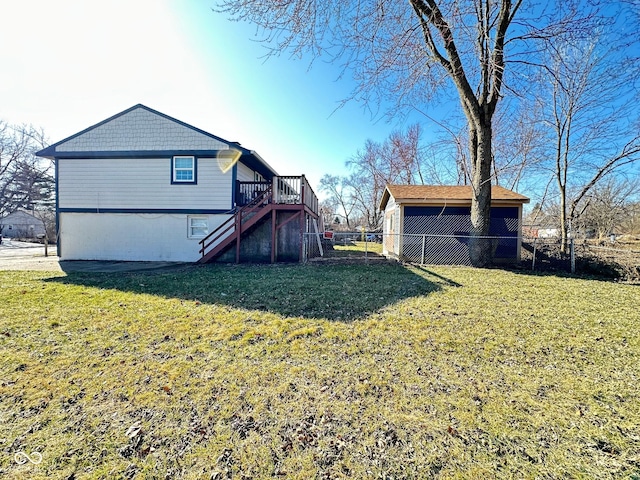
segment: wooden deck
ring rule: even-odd
[[[237,181],[236,186],[236,206],[241,207],[248,204],[264,192],[271,188],[273,195],[269,202],[278,205],[303,205],[316,214],[318,214],[318,199],[313,190],[308,183],[305,176],[276,176],[272,181],[252,182],[245,182]]]
[[[285,226],[290,230],[292,227],[291,223],[297,221],[299,226],[300,235],[296,235],[300,259],[302,259],[302,235],[308,227],[307,218],[317,219],[319,210],[317,197],[304,176],[277,176],[271,181],[237,182],[235,195],[236,211],[234,215],[199,242],[201,246],[200,251],[201,256],[200,263],[206,263],[215,260],[235,246],[235,263],[241,262],[241,247],[243,241],[251,241],[251,234],[255,227],[270,220],[270,262],[275,263],[278,259],[277,244]],[[287,237],[290,244],[293,237],[290,233]]]

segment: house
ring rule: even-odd
[[[15,238],[32,239],[44,237],[45,233],[45,227],[43,221],[39,218],[24,210],[18,210],[10,214],[0,218],[0,235],[7,238]]]
[[[538,237],[541,238],[559,238],[560,236],[560,229],[558,228],[552,227],[549,227],[545,228],[539,228],[538,231]]]
[[[145,106],[138,104],[40,151],[36,155],[54,160],[56,184],[56,212],[59,231],[58,254],[63,260],[173,261],[187,262],[228,261],[296,261],[302,258],[302,235],[318,216],[317,198],[304,176],[282,177],[257,153]]]
[[[425,264],[455,264],[470,265],[469,242],[472,224],[470,215],[472,194],[471,186],[387,185],[381,199],[380,210],[384,212],[383,235],[383,254],[403,260]],[[527,197],[498,186],[492,186],[490,233],[494,251],[494,262],[517,262],[520,258],[522,219],[522,205],[530,201]]]

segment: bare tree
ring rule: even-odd
[[[353,227],[355,218],[370,230],[380,229],[383,215],[378,208],[385,186],[390,183],[421,184],[431,178],[427,165],[425,152],[421,144],[421,128],[417,123],[408,127],[406,131],[397,130],[392,132],[384,142],[379,143],[369,139],[365,143],[364,147],[345,163],[349,173],[345,176],[332,175],[328,174],[323,176],[320,182],[320,190],[329,195],[325,202],[327,207],[345,219],[348,228]]]
[[[12,126],[0,120],[0,218],[10,214],[21,208],[32,211],[37,208],[47,208],[52,209],[54,182],[52,175],[52,165],[50,161],[41,159],[35,156],[35,152],[46,145],[44,133],[31,126]]]
[[[44,257],[48,256],[49,252],[49,245],[52,243],[56,243],[58,234],[55,209],[47,206],[40,206],[31,212],[35,217],[41,221],[44,227],[44,235],[42,239],[44,242]]]
[[[617,231],[632,217],[634,204],[631,200],[638,191],[640,184],[639,179],[629,180],[621,178],[610,177],[591,188],[591,193],[583,197],[578,206],[579,213],[576,217],[574,228],[583,232],[593,232],[599,240]]]
[[[371,176],[365,169],[361,169],[352,173],[347,179],[348,183],[351,188],[352,195],[357,209],[358,215],[366,225],[369,230],[378,230],[381,226],[383,215],[379,210],[379,204],[386,184],[382,184],[376,176]]]
[[[326,229],[330,228],[335,222],[336,217],[336,213],[338,210],[338,205],[334,198],[335,197],[330,196],[321,200],[319,204],[319,209],[324,227]]]
[[[539,115],[535,109],[527,105],[520,108],[513,108],[503,109],[496,118],[495,129],[497,133],[494,144],[493,183],[515,191],[522,190],[541,190],[538,188],[526,188],[532,179],[537,183],[545,156],[545,152],[540,139],[542,137],[540,124],[536,121]]]
[[[344,70],[357,81],[358,86],[351,97],[375,105],[382,99],[393,99],[396,109],[407,109],[416,104],[422,104],[453,85],[467,122],[469,139],[470,176],[473,192],[471,214],[473,240],[470,253],[474,265],[482,266],[491,263],[491,243],[479,239],[489,233],[491,183],[493,118],[500,100],[503,95],[508,53],[516,60],[520,58],[531,64],[531,46],[528,42],[550,38],[558,31],[576,26],[583,18],[575,0],[559,1],[556,9],[527,3],[529,19],[520,14],[524,0],[410,0],[406,2],[383,0],[372,2],[333,0],[219,0],[219,11],[227,13],[232,19],[249,21],[259,25],[264,41],[272,46],[273,55],[286,51],[297,57],[309,53],[314,57],[324,55],[343,62]]]
[[[640,201],[636,199],[636,201],[629,204],[627,210],[627,214],[622,223],[621,228],[623,233],[630,234],[640,235]]]
[[[366,140],[364,147],[345,163],[351,172],[346,181],[350,188],[355,202],[356,209],[370,230],[375,230],[381,228],[383,213],[378,210],[382,195],[387,184],[421,184],[432,181],[433,177],[430,175],[425,150],[421,143],[421,128],[419,124],[412,124],[405,130],[395,130],[382,143]]]
[[[320,191],[327,193],[330,197],[325,201],[325,205],[332,207],[334,215],[344,218],[347,228],[351,230],[351,216],[355,206],[355,202],[347,180],[343,177],[335,175],[325,174],[320,181]]]
[[[589,41],[577,40],[568,35],[556,41],[549,53],[550,60],[545,77],[546,87],[538,91],[537,101],[541,106],[542,121],[547,133],[539,137],[545,148],[550,161],[548,166],[557,188],[559,221],[563,250],[566,250],[571,226],[590,203],[589,199],[600,184],[618,174],[626,173],[638,175],[638,169],[634,166],[640,159],[640,117],[635,99],[635,82],[637,75],[626,49],[620,49],[618,44],[605,41],[608,37],[603,33],[600,38],[595,36]]]
[[[439,140],[432,145],[434,152],[434,157],[439,159],[438,169],[433,172],[434,176],[439,178],[442,170],[447,168],[447,163],[442,159],[448,157],[453,160],[455,175],[448,175],[455,178],[455,184],[460,185],[469,185],[471,180],[471,167],[469,158],[468,139],[464,128],[459,128],[448,123],[437,122],[444,133]],[[437,183],[446,183],[444,182],[434,182]]]
[[[538,118],[530,106],[518,108],[518,102],[506,102],[507,106],[498,111],[493,121],[494,134],[491,182],[516,191],[521,189],[521,184],[527,185],[532,173],[536,173],[544,157],[540,142],[540,127],[536,122]],[[438,126],[441,132],[440,139],[430,146],[436,153],[438,171],[427,169],[435,179],[444,176],[449,180],[432,183],[454,183],[460,185],[470,185],[472,167],[467,146],[469,142],[468,132],[457,124],[455,118],[444,121],[433,120]],[[515,103],[516,107],[511,107],[508,103]]]
[[[382,159],[385,164],[389,166],[389,181],[405,184],[425,184],[425,175],[423,171],[424,157],[420,144],[421,140],[422,130],[419,123],[414,123],[408,127],[406,131],[397,130],[392,132],[387,140],[383,143],[381,153]]]

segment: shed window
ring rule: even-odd
[[[188,216],[188,234],[189,238],[202,238],[206,236],[209,232],[208,227],[208,217],[192,216]]]
[[[194,156],[174,156],[172,162],[172,183],[196,183],[196,160]]]

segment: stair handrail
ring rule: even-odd
[[[205,250],[207,249],[221,237],[230,229],[234,226],[236,217],[235,214],[231,216],[215,229],[205,237],[198,242],[201,246],[199,252],[203,257],[205,254]],[[208,242],[207,241],[218,232],[224,228],[225,229],[218,234]]]
[[[224,222],[201,240],[198,243],[202,245],[199,251],[203,258],[205,255],[205,250],[222,237],[230,229],[235,226],[236,218],[240,218],[240,226],[244,221],[245,216],[254,211],[255,211],[260,204],[268,203],[273,189],[269,186],[261,194],[257,196],[250,202],[236,211],[234,215],[230,217]],[[218,232],[215,238],[211,238]]]

